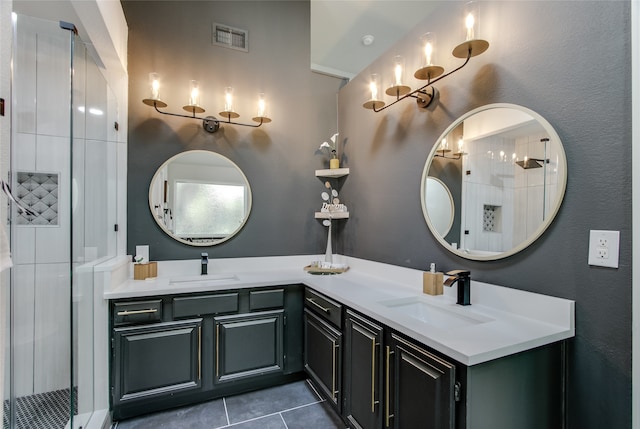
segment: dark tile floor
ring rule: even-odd
[[[228,397],[190,406],[156,413],[115,423],[111,429],[160,429],[169,428],[214,429],[224,428],[247,429],[345,429],[345,425],[327,402],[319,396],[309,381],[299,381],[293,383],[235,396]]]

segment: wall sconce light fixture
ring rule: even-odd
[[[196,115],[206,112],[200,105],[200,92],[199,83],[194,80],[190,81],[190,88],[188,102],[189,103],[182,108],[191,115],[173,113],[160,110],[169,106],[159,98],[160,79],[157,73],[149,73],[149,83],[151,91],[150,97],[142,100],[144,104],[155,108],[156,111],[161,114],[192,119],[202,120],[204,129],[210,133],[214,133],[219,129],[221,124],[228,124],[251,127],[259,127],[263,124],[271,122],[271,120],[266,113],[266,103],[264,94],[259,94],[257,113],[252,119],[257,124],[250,124],[231,121],[240,115],[233,110],[233,90],[230,86],[225,89],[224,110],[218,113],[227,120],[223,121],[219,120],[212,116],[200,117]]]
[[[407,98],[415,98],[418,105],[424,108],[428,107],[435,97],[436,91],[433,84],[463,68],[469,62],[470,58],[481,54],[487,50],[490,45],[487,41],[475,38],[476,29],[478,24],[478,11],[476,2],[470,2],[466,5],[464,17],[466,40],[453,49],[452,55],[457,58],[465,59],[463,64],[444,75],[444,68],[434,64],[436,41],[435,33],[427,33],[421,37],[422,65],[414,74],[415,79],[427,80],[426,84],[412,91],[410,87],[405,85],[402,80],[404,64],[402,58],[398,56],[394,57],[394,77],[393,84],[384,92],[388,95],[395,96],[396,100],[387,105],[379,96],[379,75],[372,75],[369,86],[371,98],[363,104],[364,108],[379,112]]]

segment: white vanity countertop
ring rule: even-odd
[[[255,258],[220,259],[210,260],[208,282],[201,281],[199,260],[181,261],[160,261],[158,269],[160,277],[152,280],[128,280],[112,289],[105,288],[104,299],[114,299],[256,287],[302,283],[349,307],[366,315],[468,366],[478,364],[575,336],[575,307],[573,301],[475,281],[471,272],[471,306],[460,306],[455,303],[457,285],[446,289],[443,296],[430,296],[422,293],[422,271],[352,258],[343,258],[352,268],[344,274],[326,276],[310,275],[302,268],[320,257],[302,256]],[[170,283],[171,279],[184,281],[178,285]]]

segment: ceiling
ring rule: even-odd
[[[311,67],[314,71],[344,78],[351,79],[403,37],[436,8],[439,2],[424,0],[311,0]],[[365,35],[374,35],[374,42],[367,46],[362,42]]]
[[[310,0],[311,8],[311,21],[310,25],[311,37],[311,69],[318,72],[349,79],[357,74],[392,46],[436,8],[439,2],[431,0]],[[55,20],[63,20],[76,23],[80,21],[70,1],[50,1],[14,0],[14,10],[22,14]],[[361,38],[366,35],[371,35],[374,39],[372,44],[365,46]],[[83,28],[78,27],[81,38],[88,40]],[[76,0],[76,4],[82,4],[81,0]]]

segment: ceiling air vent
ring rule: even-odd
[[[212,44],[222,46],[229,48],[248,52],[248,31],[241,29],[228,26],[223,24],[213,23],[213,37]]]

